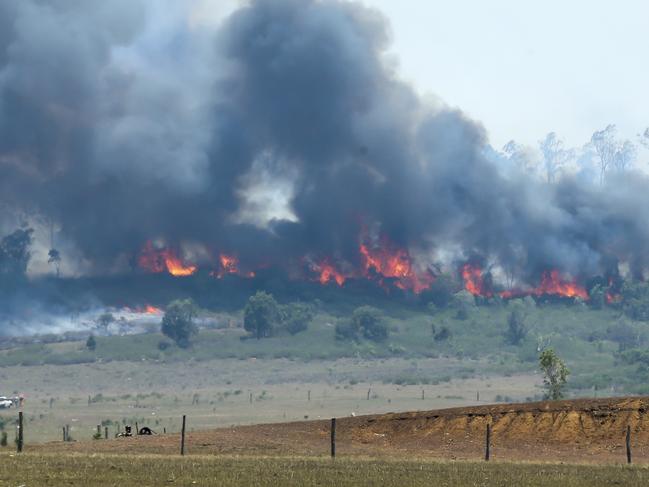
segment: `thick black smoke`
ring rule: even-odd
[[[604,187],[587,187],[568,180],[550,187],[503,168],[491,157],[484,129],[455,109],[423,102],[384,59],[390,33],[384,17],[354,2],[303,0],[253,0],[213,28],[190,23],[180,2],[131,0],[91,3],[81,0],[0,0],[0,197],[5,206],[51,223],[74,256],[99,273],[122,267],[149,239],[162,239],[170,245],[203,246],[212,251],[236,251],[243,263],[284,262],[306,255],[325,256],[356,264],[361,234],[385,235],[396,245],[406,247],[425,264],[451,254],[455,260],[476,256],[523,280],[537,279],[543,269],[557,268],[574,275],[594,275],[625,260],[637,271],[647,263],[649,184],[644,177],[610,179]],[[292,218],[274,219],[263,228],[240,219],[261,185],[268,192],[288,185],[294,188],[287,197]]]

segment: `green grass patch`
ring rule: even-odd
[[[491,463],[365,460],[361,459],[342,459],[334,461],[326,459],[277,458],[162,457],[158,456],[66,455],[44,455],[24,454],[19,456],[2,455],[3,470],[0,474],[0,485],[81,485],[91,487],[118,486],[156,486],[165,485],[238,487],[243,486],[337,486],[436,486],[441,487],[464,486],[508,485],[538,487],[546,486],[579,487],[592,487],[613,485],[644,486],[649,482],[649,470],[644,467],[598,466],[538,464]]]

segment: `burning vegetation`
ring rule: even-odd
[[[432,265],[421,271],[417,270],[408,250],[394,246],[387,238],[381,237],[376,244],[359,243],[356,267],[348,262],[337,262],[331,258],[327,257],[306,266],[305,274],[301,275],[302,279],[317,282],[323,285],[335,285],[342,287],[350,280],[365,280],[373,282],[388,291],[393,288],[418,294],[431,289],[436,277],[431,270]],[[542,272],[537,286],[503,289],[498,290],[490,271],[485,272],[481,266],[469,262],[460,266],[457,276],[462,283],[465,290],[476,297],[511,299],[529,296],[554,296],[562,298],[578,298],[588,302],[589,298],[589,291],[575,279],[565,275],[555,269]],[[149,241],[144,246],[137,258],[139,268],[146,273],[159,274],[165,272],[174,277],[188,277],[193,275],[201,268],[198,263],[191,263],[178,257],[178,252],[172,248],[162,247],[157,248]],[[241,271],[238,257],[233,254],[219,253],[215,265],[208,264],[210,276],[220,279],[229,276],[252,279],[257,275],[255,271]],[[605,300],[610,304],[619,301],[620,297],[614,290],[613,281],[610,278]]]
[[[649,178],[629,171],[628,145],[616,139],[613,126],[594,134],[588,146],[593,163],[603,169],[594,180],[548,168],[547,178],[522,170],[516,146],[500,151],[490,145],[484,128],[458,109],[425,100],[389,64],[389,25],[378,13],[353,2],[262,0],[248,1],[212,29],[192,29],[193,22],[172,22],[170,38],[184,40],[178,50],[148,45],[146,29],[166,16],[156,14],[157,4],[132,0],[143,9],[115,9],[114,15],[98,15],[84,8],[71,17],[63,2],[0,2],[0,55],[0,108],[0,161],[1,229],[23,228],[5,237],[0,252],[0,276],[17,288],[35,275],[71,279],[120,278],[120,290],[139,282],[174,283],[185,295],[201,293],[201,286],[232,286],[239,278],[248,292],[276,282],[293,291],[295,282],[334,289],[375,288],[419,302],[445,287],[487,300],[550,296],[616,305],[623,301],[622,278],[642,282],[649,268],[649,227],[640,210],[649,207]],[[541,146],[547,163],[569,157],[553,133]],[[29,244],[36,237],[43,256],[39,270],[28,269]],[[44,32],[42,42],[30,42],[33,32]],[[151,69],[151,58],[162,68]]]

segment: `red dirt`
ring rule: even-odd
[[[627,425],[631,425],[633,458],[635,463],[649,463],[649,397],[582,400],[499,405],[342,418],[337,420],[337,451],[340,456],[356,455],[399,458],[420,457],[451,459],[478,459],[484,456],[486,423],[492,424],[491,454],[494,460],[536,461],[562,461],[580,463],[622,463],[626,461],[624,444]],[[320,456],[329,454],[329,421],[306,421],[293,423],[247,426],[189,433],[185,443],[189,454],[263,455],[291,455]],[[68,443],[56,442],[29,447],[33,451],[66,452],[146,453],[174,454],[179,452],[179,436],[175,434],[149,437],[120,438],[111,440]]]

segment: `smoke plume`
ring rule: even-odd
[[[0,0],[0,196],[6,224],[17,213],[52,227],[66,262],[81,262],[88,273],[126,272],[147,241],[176,249],[196,264],[211,264],[220,252],[233,253],[250,269],[265,265],[288,266],[302,258],[327,259],[341,269],[361,266],[360,242],[377,245],[380,240],[407,250],[421,270],[434,263],[476,260],[499,269],[523,283],[537,279],[546,269],[557,269],[576,277],[607,273],[624,261],[639,275],[647,263],[649,188],[646,178],[637,174],[609,178],[602,187],[565,179],[554,185],[543,184],[500,163],[489,146],[484,127],[438,101],[422,100],[385,57],[390,43],[389,25],[379,12],[352,2],[332,0],[251,0],[215,25],[191,22],[193,2],[122,0],[91,4],[82,0]]]

